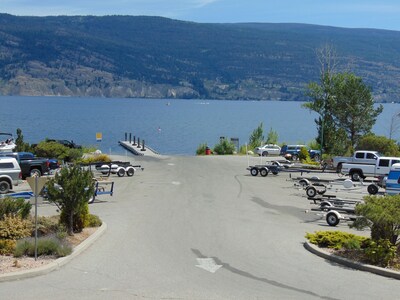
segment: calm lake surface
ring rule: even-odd
[[[220,137],[238,138],[241,145],[246,143],[254,129],[263,121],[265,137],[271,128],[279,134],[279,142],[294,143],[307,143],[315,138],[317,132],[314,120],[317,115],[301,107],[302,102],[256,101],[175,100],[157,99],[123,99],[56,97],[4,97],[0,98],[0,132],[10,132],[16,136],[16,129],[21,127],[25,142],[36,143],[46,138],[63,139],[72,140],[76,143],[88,146],[94,145],[106,153],[124,154],[125,150],[117,144],[119,140],[123,140],[126,132],[145,140],[147,144],[162,154],[173,154],[194,155],[199,144],[206,143],[211,147],[219,142]],[[384,104],[384,110],[373,129],[375,134],[388,136],[391,118],[400,108],[400,104]],[[96,142],[96,132],[101,132],[103,137],[102,142]],[[393,138],[399,138],[400,132],[396,132]]]

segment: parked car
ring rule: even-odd
[[[67,140],[61,140],[51,139],[47,139],[48,142],[56,142],[65,146],[69,148],[76,149],[80,149],[83,147],[80,145],[75,144],[71,139],[71,141]]]
[[[16,159],[12,157],[0,157],[0,194],[4,194],[8,192],[14,188],[12,187],[18,185],[19,181],[21,177],[21,170],[19,165]]]
[[[336,170],[338,173],[342,171],[341,170],[343,163],[357,163],[370,164],[375,165],[376,161],[379,157],[383,156],[384,155],[376,151],[360,150],[354,153],[352,157],[347,157],[339,156],[333,157],[333,167],[337,169]]]
[[[280,155],[285,156],[289,154],[293,160],[297,160],[299,157],[299,155],[301,148],[306,148],[308,151],[310,155],[310,158],[316,160],[316,161],[320,160],[321,155],[321,151],[319,150],[314,150],[304,145],[284,145],[281,149]]]
[[[0,153],[0,157],[12,157],[16,159],[21,169],[22,175],[22,179],[25,179],[26,177],[30,177],[34,175],[40,176],[44,174],[49,172],[50,163],[47,158],[40,158],[36,157],[33,153],[29,152],[9,152],[7,153]]]
[[[255,152],[260,156],[277,155],[279,155],[281,151],[281,147],[275,144],[266,144],[266,145],[259,147],[255,148]]]

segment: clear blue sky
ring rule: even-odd
[[[69,0],[65,1],[55,0],[0,0],[0,12],[16,15],[44,16],[55,15],[144,15],[169,17],[175,19],[199,22],[226,23],[248,22],[297,23],[303,23],[355,28],[375,28],[396,30],[400,31],[400,0],[307,0],[177,0]]]

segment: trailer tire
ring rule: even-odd
[[[316,188],[313,186],[308,186],[306,189],[306,193],[308,197],[313,198],[316,196],[317,192]]]
[[[264,177],[268,176],[269,170],[266,168],[261,168],[263,169],[259,169],[261,170],[259,171],[261,176]]]
[[[254,167],[252,168],[251,168],[250,172],[252,176],[257,176],[259,171],[258,170],[258,169]]]
[[[129,168],[126,173],[128,177],[129,176],[130,177],[134,175],[134,169],[133,168]]]
[[[274,175],[278,175],[278,172],[276,171],[272,171],[273,176]]]
[[[297,161],[298,159],[298,155],[297,154],[293,154],[292,157],[292,158],[293,161]]]
[[[10,184],[8,183],[10,182],[4,181],[0,181],[0,194],[5,194],[9,192],[11,188]]]
[[[125,173],[125,170],[122,168],[118,170],[117,173],[118,177],[124,177]]]
[[[369,184],[371,185],[368,185],[367,190],[370,195],[374,195],[377,194],[379,189],[377,185],[373,184]]]
[[[304,188],[310,185],[310,182],[306,179],[302,179],[299,181],[299,185],[303,187]]]
[[[93,196],[89,198],[88,203],[91,204],[95,201],[95,195],[93,195]]]
[[[329,212],[326,216],[326,221],[329,226],[335,226],[339,224],[340,220],[338,216],[333,212]]]

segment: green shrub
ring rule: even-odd
[[[59,216],[52,216],[48,217],[44,216],[39,216],[38,219],[38,232],[39,236],[43,235],[47,235],[56,233],[59,229],[60,225],[59,224]]]
[[[89,206],[88,202],[84,203],[83,203],[73,215],[73,232],[82,232],[83,228],[88,227],[89,219]],[[64,209],[60,214],[60,225],[64,225],[68,224],[69,220],[69,216]]]
[[[101,220],[97,215],[89,214],[88,218],[87,227],[100,227],[102,225],[102,221]]]
[[[246,145],[242,145],[240,148],[239,153],[243,155],[246,155],[248,151],[248,149]]]
[[[35,148],[35,152],[37,156],[55,158],[62,160],[67,162],[74,161],[82,157],[83,153],[83,149],[72,149],[60,144],[56,142],[51,142],[43,141],[38,144]]]
[[[305,161],[309,160],[310,162],[311,158],[310,160],[310,155],[306,147],[302,147],[300,150],[299,155],[299,160],[301,161]]]
[[[215,152],[220,155],[226,155],[233,154],[235,151],[235,145],[227,139],[222,139],[219,144],[217,144],[214,148],[214,152]]]
[[[3,220],[0,220],[0,239],[18,240],[19,239],[30,236],[32,229],[33,225],[30,219],[23,219],[19,216],[5,215]]]
[[[353,247],[357,243],[356,239],[360,245],[363,241],[367,239],[366,237],[359,236],[349,233],[338,231],[318,231],[314,233],[307,233],[305,237],[312,243],[318,245],[319,247],[326,248],[340,249],[345,248],[345,246]]]
[[[16,241],[12,240],[4,239],[0,239],[0,255],[12,255],[14,252],[16,245]]]
[[[87,156],[87,157],[76,160],[76,163],[88,164],[93,163],[99,162],[103,162],[107,163],[112,161],[110,157],[106,154],[93,154],[95,155]]]
[[[200,144],[197,149],[196,151],[196,155],[205,155],[206,149],[208,147],[207,143],[202,143],[204,144]]]
[[[26,201],[22,198],[17,198],[17,199],[10,197],[6,197],[4,198],[0,198],[0,220],[2,220],[3,219],[5,215],[11,215],[15,216],[17,215],[24,219],[28,217],[29,216],[32,205],[28,202]]]
[[[72,253],[72,247],[67,243],[55,237],[42,237],[37,240],[37,252],[38,256],[45,255],[53,255],[57,257],[62,257],[68,255]],[[33,238],[27,238],[29,239],[24,239],[17,242],[14,253],[14,257],[20,257],[25,255],[30,256],[34,256],[35,252],[35,242]]]
[[[392,262],[396,255],[397,247],[391,243],[388,239],[381,239],[377,241],[369,240],[366,246],[365,251],[366,257],[370,260],[372,264],[377,265],[384,267],[388,266]]]

